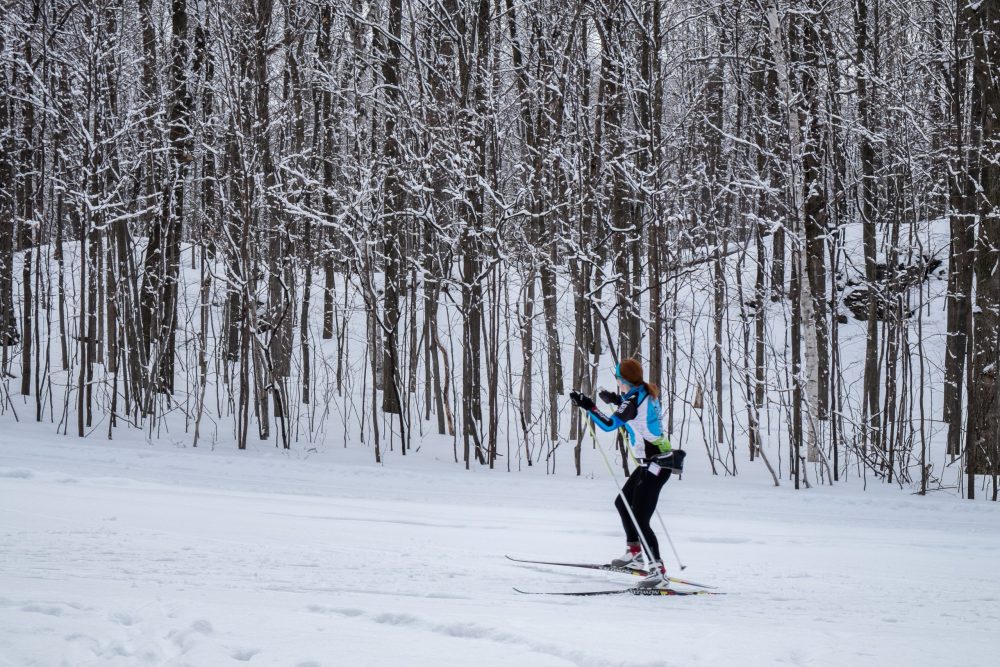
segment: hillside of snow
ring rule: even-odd
[[[545,418],[530,424],[534,464],[528,467],[516,419],[500,419],[500,441],[514,440],[493,470],[456,464],[454,439],[434,434],[435,422],[416,421],[413,450],[384,452],[384,464],[374,464],[365,383],[364,322],[357,293],[345,302],[348,383],[342,396],[330,389],[337,362],[335,340],[316,345],[317,384],[327,389],[308,406],[295,405],[291,450],[253,439],[245,453],[235,450],[232,414],[212,383],[199,447],[192,447],[195,345],[180,348],[178,400],[153,429],[120,424],[108,441],[107,395],[98,394],[98,416],[85,439],[60,434],[75,417],[74,377],[54,368],[42,423],[34,423],[34,402],[13,392],[0,413],[0,667],[34,665],[279,666],[483,665],[907,665],[994,665],[1000,652],[1000,581],[995,572],[1000,548],[1000,506],[960,500],[961,467],[943,452],[943,424],[928,421],[925,435],[939,490],[919,498],[914,482],[885,485],[847,455],[837,485],[819,484],[816,465],[808,467],[812,488],[795,492],[788,479],[787,416],[776,402],[763,414],[764,444],[783,484],[775,489],[763,465],[746,460],[746,411],[739,377],[742,354],[736,274],[748,266],[728,262],[726,343],[735,353],[726,369],[727,441],[716,442],[709,410],[700,416],[688,404],[692,385],[711,376],[711,267],[689,274],[678,294],[678,391],[672,440],[689,451],[684,478],[668,481],[659,506],[686,570],[659,536],[671,574],[717,586],[725,595],[681,598],[525,596],[514,591],[614,590],[635,583],[622,575],[512,563],[503,557],[604,563],[623,551],[621,527],[612,505],[615,489],[599,451],[585,438],[579,478],[574,473],[571,440],[544,443]],[[940,411],[944,275],[939,271],[924,287],[925,408],[929,417]],[[848,414],[856,414],[864,344],[864,326],[852,320],[840,328]],[[788,343],[784,304],[768,304],[768,349],[779,351]],[[572,293],[560,293],[564,364],[571,364]],[[198,321],[197,272],[188,271],[182,320],[192,328]],[[919,231],[929,252],[940,256],[940,223]],[[740,474],[713,476],[707,452],[714,450]],[[769,384],[780,393],[788,369],[769,361]],[[604,359],[597,380],[608,386],[611,359]],[[564,400],[558,407],[564,430],[571,407]],[[613,436],[598,434],[600,445],[611,452]],[[846,282],[858,269],[848,261],[843,270]],[[539,371],[536,392],[545,393],[545,374]],[[451,327],[447,308],[440,325]]]
[[[125,438],[114,442],[51,435],[49,428],[5,421],[0,446],[0,665],[308,666],[443,665],[619,666],[686,665],[992,665],[1000,652],[1000,579],[996,575],[996,554],[1000,552],[1000,509],[993,503],[967,503],[947,493],[920,498],[880,484],[863,490],[860,482],[796,492],[786,485],[776,490],[749,477],[714,478],[695,468],[665,486],[659,507],[687,569],[682,574],[667,550],[671,573],[718,586],[726,595],[698,597],[629,597],[575,598],[519,595],[512,587],[541,591],[613,589],[631,584],[623,575],[513,564],[503,556],[601,562],[622,551],[621,529],[611,503],[615,492],[596,452],[586,447],[584,476],[548,475],[538,469],[514,474],[449,466],[450,446],[376,466],[364,447],[282,451],[265,444],[247,453]]]

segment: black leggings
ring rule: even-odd
[[[625,530],[627,541],[633,543],[639,542],[639,530],[652,553],[651,557],[655,560],[660,560],[659,545],[650,525],[650,520],[654,513],[660,491],[670,476],[671,470],[661,469],[657,475],[650,474],[646,467],[637,467],[629,477],[622,489],[622,494],[628,501],[638,523],[638,531],[629,514],[620,495],[616,497],[615,506],[619,513]]]

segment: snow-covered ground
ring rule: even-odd
[[[552,665],[996,665],[1000,657],[1000,583],[996,566],[1000,545],[1000,505],[962,501],[949,493],[923,498],[878,483],[862,491],[860,481],[802,491],[770,488],[759,474],[714,479],[697,465],[666,485],[660,508],[687,567],[682,576],[718,585],[726,596],[574,598],[518,595],[511,589],[584,590],[626,586],[629,578],[605,573],[516,565],[503,556],[600,561],[620,554],[623,539],[611,502],[614,490],[598,456],[587,450],[584,477],[464,469],[451,463],[450,445],[375,464],[364,446],[281,452],[266,445],[249,452],[121,441],[50,436],[52,427],[4,422],[0,437],[0,665],[320,665],[329,666]]]

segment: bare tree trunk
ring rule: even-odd
[[[804,304],[813,318],[811,330],[807,326],[807,335],[815,337],[806,344],[807,353],[812,356],[806,360],[808,373],[810,407],[810,419],[827,420],[829,415],[829,367],[830,351],[826,291],[827,286],[825,240],[827,233],[827,203],[822,174],[823,132],[821,125],[819,78],[823,69],[820,63],[820,45],[817,33],[823,25],[819,7],[811,7],[817,10],[814,17],[803,29],[804,70],[802,75],[803,97],[807,101],[810,123],[804,138],[802,161],[803,175],[803,260],[807,274],[804,278],[809,282],[810,304]],[[813,424],[808,460],[815,463],[820,461],[818,434],[818,424]]]
[[[11,79],[14,75],[8,69],[6,61],[0,63],[0,183],[4,184],[0,189],[0,345],[3,356],[0,373],[8,373],[9,348],[17,344],[20,338],[17,328],[14,310],[13,287],[14,268],[15,210],[14,184],[15,171],[13,159],[15,154],[12,121],[12,110],[13,98],[6,92],[13,89]],[[6,31],[0,33],[0,52],[4,49]]]
[[[523,438],[527,456],[527,463],[529,467],[533,465],[531,453],[530,432],[533,419],[534,336],[535,278],[535,271],[530,269],[527,276],[524,297],[524,308],[523,313],[520,317],[520,331],[523,360],[522,369],[520,404],[520,418]]]
[[[974,207],[969,194],[973,186],[966,146],[967,131],[965,114],[966,96],[965,84],[968,74],[968,65],[962,53],[968,33],[968,26],[963,13],[967,10],[967,0],[959,0],[953,45],[954,53],[949,83],[951,139],[948,152],[950,156],[948,168],[949,204],[951,240],[948,282],[947,338],[945,363],[944,410],[943,418],[948,424],[948,453],[955,457],[961,453],[964,424],[963,393],[968,358],[969,308],[973,283],[973,261],[970,255],[974,245]]]
[[[776,0],[768,0],[766,15],[770,28],[770,36],[780,88],[785,105],[793,174],[797,175],[791,186],[791,195],[794,229],[800,245],[796,250],[796,286],[798,305],[793,307],[802,312],[796,315],[805,331],[803,333],[805,348],[803,358],[806,377],[806,396],[800,398],[806,398],[805,431],[807,450],[818,445],[816,436],[818,396],[817,336],[812,293],[808,277],[807,254],[805,246],[804,211],[803,197],[806,192],[802,180],[804,162],[802,156],[803,145],[798,110],[792,105],[793,97],[789,81],[787,62],[781,36]],[[801,387],[800,372],[793,370],[794,380]],[[796,486],[798,487],[799,458],[796,454]],[[796,408],[800,401],[796,399]]]
[[[861,164],[861,175],[859,193],[867,292],[867,330],[863,390],[863,414],[868,416],[862,430],[865,444],[880,441],[881,425],[881,415],[879,378],[881,374],[878,351],[878,316],[881,293],[877,280],[876,247],[876,226],[879,216],[876,192],[875,169],[875,155],[871,136],[875,129],[872,115],[869,82],[872,77],[875,60],[868,33],[868,0],[854,0],[854,17],[857,67],[857,84],[858,114],[862,129],[859,139],[859,153]]]
[[[976,304],[973,313],[973,332],[970,360],[972,367],[969,395],[968,439],[966,462],[968,474],[968,498],[974,498],[976,475],[996,475],[1000,474],[1000,361],[1000,76],[996,65],[1000,60],[1000,7],[994,2],[982,2],[968,5],[964,19],[967,23],[973,47],[972,70],[978,98],[973,106],[972,121],[979,133],[978,158],[979,180],[975,205],[979,213],[979,232],[975,250]]]
[[[15,183],[15,192],[19,191],[22,224],[19,247],[24,251],[22,257],[22,335],[21,394],[28,397],[31,393],[32,365],[34,349],[32,310],[34,306],[34,298],[32,290],[32,260],[35,243],[33,230],[40,224],[37,218],[35,176],[38,170],[34,151],[35,105],[32,98],[38,97],[34,91],[33,77],[26,76],[24,86],[27,99],[22,105],[22,148],[19,162],[22,173]],[[35,25],[31,25],[25,39],[23,53],[25,64],[33,62],[31,42]],[[37,11],[33,18],[38,19]]]
[[[334,186],[334,177],[333,152],[335,148],[334,136],[332,81],[324,80],[319,85],[318,101],[316,110],[318,126],[313,139],[322,147],[319,155],[322,186],[320,196],[322,204],[322,214],[326,222],[332,222],[334,211],[332,191]],[[328,246],[333,234],[326,231],[318,231],[316,235],[321,251],[319,256],[323,269],[323,325],[322,336],[323,340],[332,340],[334,333],[335,278],[333,254]],[[318,64],[324,71],[331,66],[332,51],[331,47],[334,13],[331,4],[325,3],[320,6],[316,41]]]
[[[397,174],[400,153],[396,125],[403,108],[399,81],[402,15],[402,0],[390,0],[388,7],[388,38],[386,42],[386,54],[381,67],[386,94],[384,161],[384,197],[382,214],[385,228],[383,240],[385,281],[384,285],[385,321],[383,375],[382,384],[384,388],[382,406],[384,413],[400,414],[402,410],[399,385],[400,371],[397,364],[398,356],[398,334],[400,319],[400,282],[404,275],[402,268],[402,217],[405,204],[405,196]]]

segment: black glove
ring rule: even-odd
[[[620,405],[622,401],[621,395],[615,392],[610,391],[601,389],[598,394],[600,399],[606,403],[616,405]]]
[[[593,410],[596,406],[593,400],[589,397],[573,390],[569,395],[572,402],[579,407],[587,411]]]

